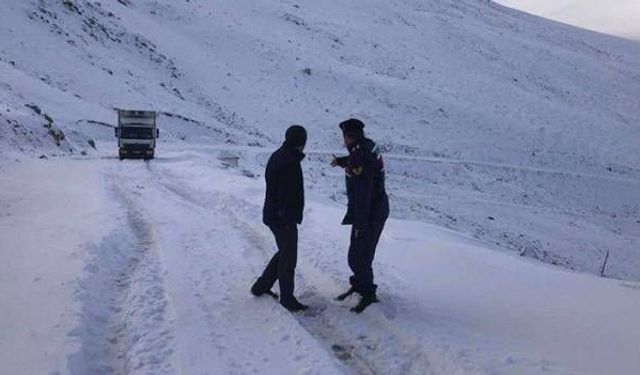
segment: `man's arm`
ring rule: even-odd
[[[351,162],[351,171],[350,171],[353,187],[353,196],[354,200],[353,205],[353,225],[355,230],[359,233],[367,229],[368,225],[371,207],[371,198],[373,193],[374,179],[374,169],[369,159],[361,155],[354,155]]]
[[[291,211],[291,201],[293,194],[293,186],[295,175],[295,171],[294,166],[289,163],[283,163],[278,167],[277,186],[277,210],[279,218],[282,220],[283,224],[288,225],[296,222],[294,216]]]

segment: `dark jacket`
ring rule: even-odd
[[[386,220],[389,214],[389,205],[385,185],[384,160],[378,147],[371,139],[364,138],[349,149],[349,156],[337,159],[339,165],[345,168],[346,178],[346,186],[348,201],[348,209],[342,223],[344,225],[352,225],[359,230],[367,229],[373,220]]]
[[[269,226],[291,225],[300,224],[303,218],[304,200],[304,187],[301,163],[305,155],[294,147],[285,142],[281,147],[272,154],[267,164],[265,173],[266,187],[265,201],[263,211],[263,223]]]

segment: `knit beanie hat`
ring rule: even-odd
[[[364,132],[363,130],[365,126],[363,121],[353,118],[347,120],[340,123],[339,126],[343,132],[344,135],[354,138],[360,138],[364,136]]]
[[[299,147],[305,145],[307,140],[307,133],[304,127],[300,125],[291,125],[287,130],[285,134],[285,138],[286,142],[294,147]]]

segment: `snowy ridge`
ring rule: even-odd
[[[20,73],[54,90],[44,97],[26,90],[25,83],[9,81],[3,92],[11,97],[29,93],[32,101],[41,101],[43,110],[66,127],[78,120],[80,108],[93,111],[83,118],[113,123],[113,107],[132,106],[149,107],[179,114],[229,130],[234,128],[253,135],[253,141],[262,141],[261,131],[275,137],[285,125],[297,118],[316,131],[313,143],[335,145],[333,124],[347,112],[364,115],[373,128],[384,125],[384,133],[393,134],[387,147],[412,147],[418,152],[470,159],[501,161],[515,159],[521,163],[585,168],[613,164],[638,167],[638,160],[629,154],[638,116],[636,96],[640,74],[633,63],[640,54],[637,44],[544,23],[484,1],[452,2],[380,2],[363,13],[357,4],[344,7],[342,16],[309,4],[256,5],[249,2],[182,3],[149,1],[98,3],[78,1],[67,7],[58,0],[7,2],[3,32],[10,37],[2,44],[2,57],[8,80]],[[51,97],[74,98],[79,102],[63,107]],[[27,112],[18,100],[5,104],[10,109]],[[23,47],[34,44],[40,47],[26,52]],[[356,16],[356,23],[337,18]],[[544,64],[530,64],[543,58]],[[599,147],[615,143],[618,147]]]

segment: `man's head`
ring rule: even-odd
[[[344,142],[347,147],[348,147],[356,143],[364,137],[364,130],[363,130],[365,126],[363,122],[357,119],[353,118],[347,120],[340,123],[339,126],[343,132]]]
[[[291,125],[287,130],[285,134],[285,142],[298,150],[303,151],[306,144],[307,138],[307,133],[304,127],[300,125]]]

